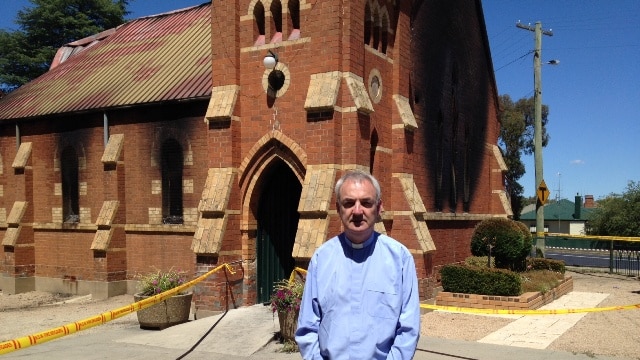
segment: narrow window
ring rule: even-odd
[[[74,148],[72,146],[68,146],[63,151],[61,157],[61,164],[63,212],[63,221],[66,223],[78,223],[80,219],[79,216],[79,182],[78,178],[79,174],[79,167],[78,158]]]
[[[270,10],[273,19],[274,33],[270,43],[276,43],[282,41],[282,5],[279,0],[275,0],[271,3]]]
[[[376,152],[379,140],[378,134],[376,129],[374,129],[371,135],[370,144],[370,162],[369,169],[370,167],[370,172],[373,176],[374,171],[375,159]]]
[[[183,224],[183,191],[182,187],[183,179],[183,153],[182,148],[178,142],[172,138],[164,142],[161,149],[162,165],[162,193],[163,223],[168,224]]]
[[[389,19],[387,13],[384,13],[382,17],[382,25],[380,31],[380,43],[381,47],[380,50],[383,54],[387,54],[388,40]]]
[[[262,2],[256,2],[253,12],[255,23],[256,28],[254,29],[257,34],[256,40],[254,45],[256,46],[265,44],[265,10]]]
[[[288,40],[295,40],[300,38],[300,4],[299,0],[289,0],[288,5],[289,15],[290,13],[291,29],[292,29],[290,34]]]
[[[373,24],[371,10],[370,5],[367,3],[365,7],[364,31],[364,44],[367,45],[371,45],[372,32]]]
[[[373,28],[372,43],[371,45],[374,49],[379,50],[380,39],[381,31],[381,23],[379,13],[377,10],[374,12],[373,19]]]

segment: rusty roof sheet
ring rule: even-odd
[[[0,99],[0,120],[33,118],[47,115],[106,109],[142,104],[210,97],[212,88],[211,55],[210,2],[201,5],[158,15],[136,19],[118,27],[111,33],[88,46],[81,41],[68,44],[67,48],[82,43],[82,48],[70,55],[46,73]]]

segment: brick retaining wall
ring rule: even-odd
[[[520,310],[531,310],[539,308],[572,291],[573,291],[573,280],[571,276],[568,276],[555,288],[545,293],[537,292],[528,292],[518,296],[498,296],[471,294],[444,292],[439,292],[436,297],[436,305],[441,306],[463,307],[468,308],[491,309]]]

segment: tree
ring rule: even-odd
[[[472,255],[477,256],[494,256],[496,267],[519,271],[525,270],[525,260],[531,251],[532,241],[532,237],[527,226],[521,222],[499,217],[484,219],[476,226],[472,235],[470,247]]]
[[[126,10],[129,0],[29,0],[34,7],[27,7],[18,12],[16,22],[19,26],[19,30],[9,32],[4,30],[0,30],[0,91],[10,91],[41,75],[48,70],[58,48],[65,44],[78,40],[124,23],[124,16],[128,14]]]
[[[590,234],[594,235],[611,236],[621,236],[640,237],[640,181],[629,181],[625,192],[621,195],[613,194],[598,202],[598,206],[589,219]]]
[[[519,220],[520,213],[524,205],[525,199],[523,195],[524,187],[517,181],[527,172],[521,159],[522,154],[529,155],[534,153],[535,102],[533,97],[521,99],[514,103],[509,95],[501,95],[499,98],[501,111],[499,115],[501,126],[499,140],[504,159],[508,169],[505,175],[505,187],[510,199],[515,220]],[[549,110],[547,105],[542,105],[542,147],[546,146],[549,140],[549,136],[546,131]]]

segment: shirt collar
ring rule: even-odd
[[[372,244],[376,235],[376,234],[375,230],[372,234],[365,242],[357,244],[352,242],[344,235],[344,242],[352,248],[356,250],[364,249]]]

